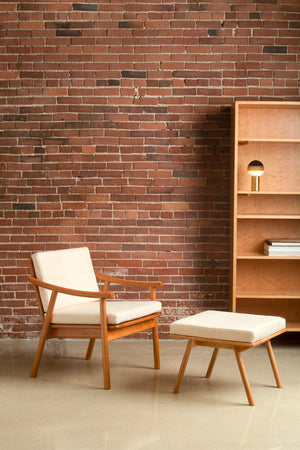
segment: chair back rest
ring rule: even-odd
[[[95,274],[89,250],[86,246],[81,248],[67,249],[54,251],[38,252],[31,256],[35,272],[37,278],[43,281],[59,286],[86,291],[91,291],[98,292],[99,288]],[[92,299],[59,293],[56,300],[55,309],[75,305],[88,301],[92,301]],[[44,312],[47,312],[48,307],[51,295],[51,291],[43,288],[39,288],[40,295],[43,306]]]

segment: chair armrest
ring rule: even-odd
[[[90,291],[84,291],[67,288],[60,286],[55,285],[48,283],[36,278],[29,276],[27,278],[29,282],[36,286],[47,289],[53,291],[70,295],[83,297],[94,298],[112,298],[114,297],[114,293],[110,292],[104,292],[100,291],[96,292]]]
[[[152,282],[153,281],[146,282],[148,281],[129,280],[115,277],[107,275],[102,274],[98,272],[94,273],[99,280],[110,283],[114,283],[126,286],[148,287],[151,288],[161,287],[163,286],[163,282],[162,281]]]

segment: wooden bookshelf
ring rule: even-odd
[[[268,239],[300,239],[300,102],[255,102],[239,101],[234,104],[232,110],[232,183],[231,246],[232,250],[231,267],[231,298],[233,311],[282,316],[287,319],[287,330],[300,331],[300,256],[265,256],[264,251],[264,242]],[[260,191],[251,191],[251,177],[247,171],[248,163],[254,160],[260,160],[264,166],[264,172],[260,179]]]

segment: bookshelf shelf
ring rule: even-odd
[[[238,141],[239,145],[247,145],[253,143],[299,143],[300,141],[300,139],[286,139],[266,138],[259,138],[255,139],[249,138],[244,138]]]
[[[275,219],[294,220],[298,220],[300,219],[300,215],[286,215],[283,213],[281,214],[247,214],[237,215],[237,219]]]
[[[255,192],[253,191],[238,191],[237,193],[238,195],[255,196],[266,196],[270,195],[283,196],[296,196],[300,195],[300,191],[296,192],[295,190],[294,192],[288,191],[262,191],[264,192],[260,191]]]
[[[300,321],[298,322],[291,321],[287,321],[287,327],[289,331],[299,331],[300,325]]]
[[[267,261],[270,260],[281,260],[279,259],[285,260],[289,260],[291,259],[300,260],[300,256],[293,256],[285,255],[281,256],[275,255],[268,256],[268,255],[259,254],[255,255],[250,254],[246,255],[237,255],[237,260],[249,260],[247,259],[259,260],[259,259]]]
[[[284,239],[300,240],[300,102],[253,102],[241,101],[235,103],[232,109],[232,210],[231,245],[232,249],[231,268],[231,294],[233,311],[284,316],[287,321],[287,330],[300,331],[300,256],[280,255],[273,255],[268,256],[264,254],[264,244],[267,239],[285,240]],[[249,161],[258,160],[263,163],[265,170],[261,178],[261,190],[251,192],[251,178],[246,171]],[[266,247],[265,252],[274,252],[273,248]]]
[[[272,299],[287,299],[285,300],[293,299],[300,300],[300,296],[299,293],[293,294],[295,293],[286,293],[288,292],[283,293],[271,294],[260,292],[259,298],[274,300]],[[255,293],[248,293],[238,294],[237,292],[237,298],[240,299],[257,299],[257,292],[253,292]]]

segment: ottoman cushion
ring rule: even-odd
[[[271,335],[285,328],[286,324],[285,319],[281,317],[230,312],[224,311],[214,311],[206,311],[180,319],[170,324],[170,334],[196,337],[252,343]]]

